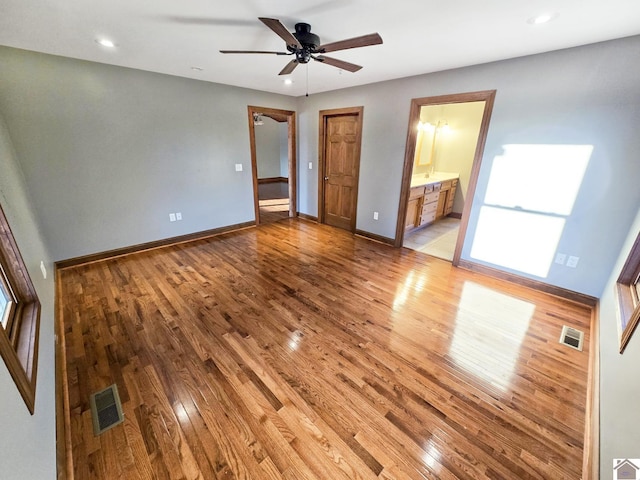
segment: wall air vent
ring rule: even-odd
[[[105,389],[91,395],[90,402],[94,431],[94,435],[97,436],[101,434],[124,421],[124,416],[122,410],[121,402],[118,394],[117,385],[113,384]]]
[[[560,338],[559,342],[565,345],[580,351],[582,351],[582,348],[584,336],[584,332],[575,329],[565,325],[562,329]]]

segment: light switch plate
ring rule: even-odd
[[[313,164],[312,162],[309,162],[308,165],[309,170],[312,170]]]
[[[236,172],[240,172],[244,169],[243,168],[242,164],[235,164],[235,170]]]
[[[170,222],[175,222],[176,220],[176,215],[174,213],[170,213],[169,216]]]
[[[567,261],[566,266],[572,268],[576,268],[578,264],[579,260],[579,257],[575,256],[569,256]]]
[[[562,253],[557,253],[555,259],[555,263],[557,264],[564,265],[566,258],[566,254]]]
[[[181,212],[177,212],[176,215],[176,220],[180,221],[181,219],[182,221],[182,216]]]

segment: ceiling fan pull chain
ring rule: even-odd
[[[306,97],[310,96],[309,95],[308,93],[309,77],[309,65],[307,62],[306,69]]]

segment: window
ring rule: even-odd
[[[11,326],[9,321],[12,319],[12,308],[15,302],[13,297],[10,293],[9,285],[1,265],[0,263],[0,322],[5,331],[10,331]]]
[[[616,286],[618,298],[622,333],[620,343],[620,353],[623,352],[639,321],[640,315],[640,232],[632,248],[619,277]]]
[[[3,328],[7,329],[9,317],[10,303],[11,298],[8,293],[8,289],[6,283],[3,272],[0,267],[0,320]]]
[[[0,206],[0,353],[29,410],[33,415],[35,404],[35,396],[40,305],[38,298],[3,211]]]
[[[472,258],[542,278],[547,278],[567,221],[570,216],[593,150],[593,145],[517,144],[503,145],[503,153],[494,158],[484,202],[480,212],[470,254]]]

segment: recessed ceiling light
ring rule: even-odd
[[[556,17],[552,14],[542,14],[535,17],[529,18],[528,23],[535,25],[539,25],[547,23]]]
[[[284,84],[287,85],[291,85],[293,82],[294,81],[290,78],[286,78],[285,80],[284,78]]]
[[[102,39],[96,39],[96,43],[97,43],[102,46],[109,48],[113,48],[116,46],[114,42],[110,40],[105,38],[100,38]]]

